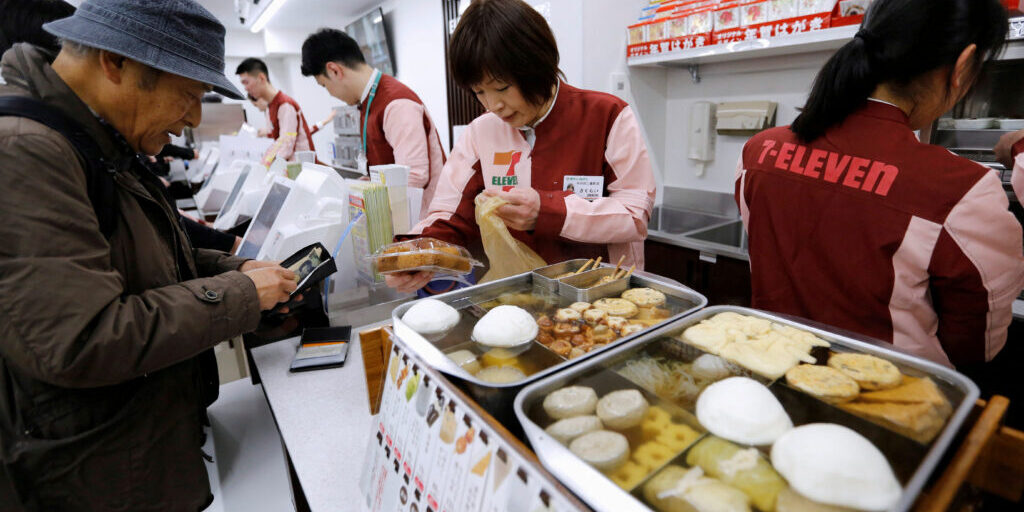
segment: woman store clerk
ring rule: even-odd
[[[992,359],[1005,345],[1013,300],[1024,286],[1021,226],[1011,214],[999,179],[985,167],[954,155],[943,148],[920,143],[913,132],[930,125],[967,93],[985,61],[1000,53],[1007,31],[1007,13],[997,0],[878,0],[871,7],[857,36],[834,55],[819,73],[805,107],[792,126],[773,129],[755,136],[745,146],[736,183],[736,196],[749,236],[754,307],[796,315],[874,337],[941,364],[968,365]]]
[[[643,244],[655,195],[655,183],[642,134],[631,107],[612,95],[575,88],[560,80],[559,55],[554,36],[541,14],[521,0],[475,0],[462,16],[450,43],[449,58],[454,79],[474,94],[488,112],[473,121],[456,144],[442,173],[428,216],[415,228],[416,233],[465,246],[480,234],[474,218],[474,199],[478,194],[497,195],[509,202],[498,211],[513,235],[551,263],[573,258],[597,258],[615,262],[624,256],[626,265],[644,266]],[[419,289],[431,279],[428,273],[389,275],[388,284],[404,292]]]

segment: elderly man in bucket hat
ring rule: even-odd
[[[20,43],[4,54],[0,66],[7,85],[0,87],[0,252],[0,510],[93,511],[201,510],[212,501],[200,446],[206,405],[216,397],[218,379],[211,348],[220,341],[256,328],[261,312],[285,300],[295,287],[294,274],[275,264],[254,262],[191,246],[159,184],[140,161],[140,154],[157,154],[171,134],[200,123],[200,97],[210,89],[238,99],[240,95],[223,74],[224,28],[211,14],[191,0],[86,0],[73,16],[47,24],[44,29],[62,40],[63,47],[52,64],[41,49]]]

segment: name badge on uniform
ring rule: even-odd
[[[563,190],[568,190],[584,199],[593,200],[603,197],[604,180],[604,176],[563,176]]]
[[[365,155],[360,151],[357,155],[356,160],[356,164],[357,170],[361,175],[367,176],[368,172],[367,159]]]

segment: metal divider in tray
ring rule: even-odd
[[[435,298],[455,308],[460,314],[459,321],[451,330],[428,339],[413,330],[402,318],[415,302],[401,305],[392,312],[395,334],[426,363],[446,374],[498,420],[515,433],[519,431],[512,405],[515,395],[523,386],[623,343],[657,326],[668,323],[693,313],[706,305],[706,298],[690,289],[670,282],[634,275],[613,284],[626,288],[650,288],[665,295],[665,303],[657,308],[647,308],[657,312],[654,316],[643,317],[642,311],[626,321],[635,327],[623,328],[624,335],[603,330],[605,343],[586,344],[597,327],[587,327],[582,317],[566,327],[576,330],[584,339],[569,337],[561,339],[575,348],[585,347],[575,352],[566,351],[553,331],[541,327],[539,336],[520,353],[513,355],[503,349],[489,349],[471,340],[475,323],[497,305],[514,305],[526,310],[537,319],[553,320],[557,311],[580,301],[575,293],[564,294],[550,286],[550,282],[558,283],[558,279],[550,279],[531,272],[437,296]],[[494,383],[478,377],[479,370],[495,366],[509,366],[521,371],[526,377],[514,382]],[[460,351],[469,351],[475,359],[475,365],[460,366],[448,356]],[[592,292],[587,296],[593,300],[608,297],[618,298],[623,292],[602,287],[603,296]],[[561,264],[566,267],[551,276],[577,269],[587,260],[575,260]]]
[[[755,310],[728,306],[709,307],[685,318],[658,328],[570,368],[532,383],[517,395],[514,408],[526,436],[542,463],[583,501],[600,510],[678,510],[664,501],[664,496],[687,489],[686,485],[666,491],[663,478],[654,483],[661,473],[676,475],[698,465],[704,473],[745,494],[753,510],[773,511],[778,497],[787,492],[787,499],[797,494],[771,464],[770,446],[747,446],[721,439],[709,433],[697,420],[695,402],[707,386],[733,376],[749,377],[762,384],[778,400],[796,427],[814,423],[832,423],[847,427],[870,441],[882,453],[903,490],[889,510],[909,510],[979,396],[975,384],[955,371],[915,357]],[[816,346],[809,354],[822,366],[835,354],[850,353],[871,355],[894,364],[901,374],[901,384],[887,392],[861,391],[856,399],[836,406],[792,386],[785,377],[760,375],[727,358],[718,358],[719,366],[705,364],[713,358],[696,359],[709,354],[684,337],[685,330],[723,313],[770,321],[772,328],[796,328],[829,343],[830,347]],[[543,401],[552,393],[570,386],[591,387],[599,398],[620,390],[639,390],[649,405],[640,424],[626,429],[609,427],[607,421],[601,428],[623,434],[629,445],[627,458],[599,471],[569,449],[576,434],[588,432],[596,426],[567,434],[556,426]],[[901,406],[908,412],[920,410],[909,392],[932,389],[921,401],[945,401],[945,407],[935,406],[941,413],[941,423],[923,434],[893,423]],[[757,450],[756,464],[732,473],[719,471],[751,448]],[[874,402],[890,416],[870,414],[852,405]],[[888,404],[873,400],[889,392],[895,402]],[[595,414],[602,416],[600,404]]]

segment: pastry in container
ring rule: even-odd
[[[389,244],[381,248],[377,253],[372,256],[376,272],[384,274],[403,272],[428,271],[444,275],[462,275],[470,273],[474,266],[482,266],[479,262],[473,259],[468,251],[462,247],[432,238],[417,239]]]

